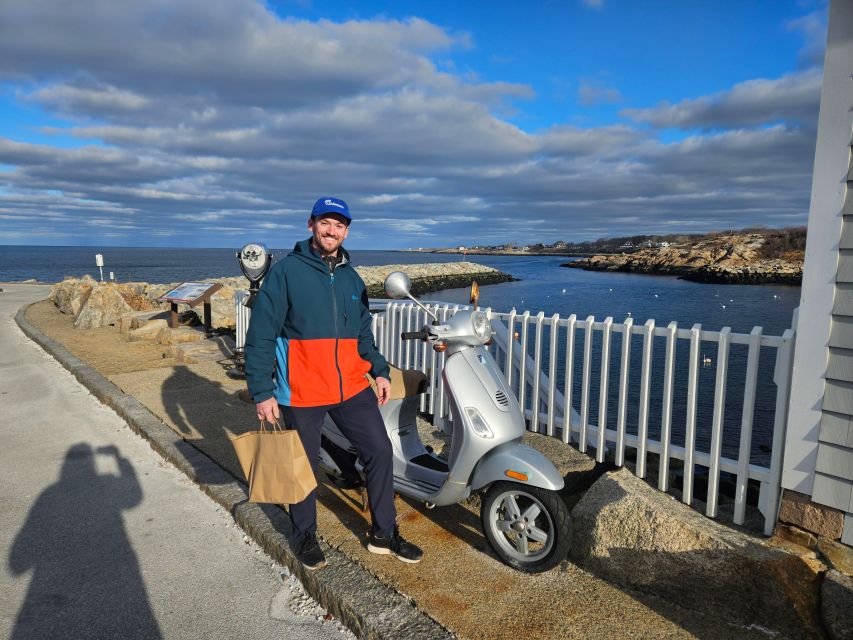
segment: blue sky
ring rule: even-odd
[[[820,0],[718,2],[601,0],[518,2],[258,2],[250,0],[139,0],[129,5],[80,0],[73,12],[48,0],[5,0],[0,7],[0,244],[167,246],[238,246],[252,239],[283,247],[304,236],[307,212],[316,196],[333,195],[347,199],[356,218],[347,244],[353,248],[392,248],[585,240],[610,235],[692,232],[757,225],[776,227],[806,223],[825,35],[826,3]]]

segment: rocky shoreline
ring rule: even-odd
[[[181,283],[158,284],[143,282],[118,283],[114,282],[101,283],[88,276],[81,278],[68,278],[52,286],[50,298],[62,312],[74,316],[74,327],[88,329],[114,324],[128,314],[169,308],[168,303],[158,303],[157,299]],[[390,273],[397,270],[406,272],[412,280],[412,290],[415,295],[446,289],[468,287],[474,279],[480,285],[494,284],[514,280],[511,276],[491,267],[469,262],[454,262],[363,267],[355,267],[365,283],[369,297],[386,298],[383,287],[384,279]],[[206,282],[222,284],[222,288],[211,299],[213,327],[219,329],[232,329],[236,326],[234,298],[237,292],[248,289],[249,283],[243,276],[202,280]]]
[[[561,266],[586,270],[626,272],[676,276],[686,280],[718,284],[769,284],[800,285],[802,280],[803,262],[801,254],[781,258],[761,258],[760,251],[765,239],[761,234],[730,234],[717,236],[688,246],[676,245],[641,249],[635,252],[615,255],[598,255],[562,264]]]

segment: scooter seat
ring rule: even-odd
[[[391,386],[391,393],[390,400],[393,400],[416,396],[426,391],[427,384],[426,377],[421,371],[415,370],[404,370],[389,364],[391,372],[390,376]],[[375,393],[377,389],[374,379],[368,375],[368,379]]]

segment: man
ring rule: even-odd
[[[385,404],[390,396],[389,366],[374,344],[365,285],[350,263],[348,253],[342,247],[352,219],[346,202],[326,196],[316,201],[307,224],[312,236],[296,244],[292,253],[272,266],[254,302],[245,347],[245,369],[249,391],[256,404],[258,419],[274,422],[281,414],[288,426],[297,430],[316,475],[322,423],[328,413],[356,449],[365,469],[372,524],[367,547],[373,553],[390,554],[411,564],[421,560],[422,550],[402,538],[396,525],[393,484],[392,449],[377,404]],[[303,565],[310,571],[324,566],[325,558],[316,538],[316,489],[304,501],[289,506],[293,527],[292,546]],[[366,377],[368,372],[376,379],[377,393],[373,392]]]

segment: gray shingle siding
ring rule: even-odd
[[[850,195],[853,167],[848,158],[848,181],[843,208],[842,233],[839,248],[825,384],[815,477],[812,499],[816,502],[853,514],[853,199]],[[851,533],[845,523],[845,533],[849,540]]]
[[[836,445],[825,442],[821,442],[819,449],[816,468],[819,472],[832,476],[846,480],[853,481],[853,450],[849,449],[846,445]]]
[[[853,349],[853,318],[839,315],[833,315],[832,326],[830,334],[830,347],[836,347],[849,349]]]
[[[853,482],[845,479],[837,478],[816,471],[812,497],[815,502],[844,511],[853,511],[850,507],[850,502],[853,497]]]
[[[838,304],[840,298],[844,298],[848,300],[853,296],[853,286],[847,285],[843,285],[840,283],[853,283],[853,250],[846,249],[842,249],[839,256],[838,269],[836,281],[838,281],[835,300],[835,304]],[[844,294],[839,296],[839,287]]]
[[[827,379],[853,382],[853,349],[830,348],[828,366],[826,375]]]
[[[833,413],[825,410],[822,415],[819,439],[819,441],[828,443],[853,447],[853,420],[850,416]]]
[[[853,217],[845,215],[843,221],[842,229],[842,233],[839,245],[839,249],[853,249]],[[848,208],[853,209],[853,205],[849,205],[850,198],[846,198],[845,213],[846,214]]]
[[[848,415],[853,415],[853,383],[851,383],[835,380],[826,380],[823,410]]]
[[[836,289],[833,302],[833,314],[834,318],[853,317],[853,285],[840,282],[836,284]]]

